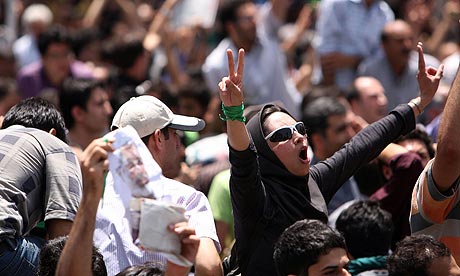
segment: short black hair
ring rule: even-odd
[[[392,236],[394,227],[392,217],[390,213],[382,209],[377,201],[366,200],[356,202],[351,205],[340,214],[336,222],[336,229],[344,236],[349,253],[355,258],[379,256],[387,256],[391,245]]]
[[[435,154],[435,152],[432,140],[428,135],[427,132],[417,125],[416,129],[403,136],[398,137],[394,142],[395,143],[399,143],[406,140],[417,140],[423,143],[427,149],[430,159],[434,158]]]
[[[64,27],[60,25],[54,25],[49,28],[39,35],[37,45],[38,43],[38,48],[40,53],[42,57],[46,54],[48,49],[51,44],[56,43],[62,43],[67,44],[71,49],[72,45],[72,42],[71,37],[65,27]]]
[[[396,248],[392,255],[388,259],[387,264],[387,268],[390,276],[409,276],[413,275],[422,276],[430,276],[428,270],[432,262],[436,259],[443,257],[447,257],[451,256],[451,253],[447,247],[441,242],[437,240],[432,236],[419,234],[407,237],[397,243]]]
[[[218,17],[223,26],[227,23],[233,22],[237,21],[237,10],[243,5],[251,2],[247,0],[233,0],[231,1],[223,1],[223,2],[220,7],[218,13]]]
[[[278,275],[284,276],[289,274],[300,275],[306,275],[308,268],[318,262],[318,259],[322,256],[329,253],[333,249],[338,248],[342,248],[347,251],[345,241],[341,234],[322,222],[317,220],[310,220],[306,219],[298,221],[286,229],[281,235],[275,245],[273,258]]]
[[[63,118],[61,114],[55,106],[49,102],[39,97],[32,97],[22,101],[14,106],[6,113],[2,124],[1,129],[5,129],[10,126],[15,125],[21,125],[25,127],[36,128],[48,132],[53,128],[56,130],[56,137],[67,143],[67,129]]]
[[[90,79],[81,79],[67,78],[64,82],[62,86],[61,93],[59,93],[59,99],[60,109],[64,119],[66,126],[70,129],[74,127],[75,121],[72,115],[72,107],[77,106],[86,111],[88,101],[91,96],[92,92],[95,88],[104,88],[104,84],[96,80]]]
[[[123,271],[119,272],[116,276],[161,276],[165,275],[165,272],[160,268],[161,266],[160,264],[153,262],[148,262],[146,263],[125,268]]]
[[[245,4],[250,3],[250,1],[246,0],[226,0],[221,4],[219,8],[217,17],[222,25],[222,29],[224,37],[225,36],[229,35],[228,34],[226,30],[226,24],[229,23],[233,23],[237,21],[237,12],[240,7]]]
[[[131,33],[133,34],[128,34],[121,37],[117,37],[113,38],[103,45],[102,54],[103,58],[117,67],[122,70],[125,70],[133,66],[136,60],[145,50],[143,44],[143,36],[139,33]]]
[[[305,106],[302,112],[302,119],[310,138],[312,134],[318,133],[324,136],[329,125],[328,120],[329,117],[335,115],[345,115],[347,111],[345,106],[335,97],[321,97],[314,100]],[[314,151],[314,145],[311,139],[309,139],[309,143]]]
[[[64,248],[66,242],[68,238],[67,236],[63,236],[49,241],[41,248],[40,254],[40,258],[38,270],[38,276],[54,276],[60,256]],[[104,276],[108,275],[105,263],[104,262],[102,254],[93,245],[92,262],[92,271],[94,276]]]
[[[211,99],[211,93],[206,85],[202,82],[196,81],[192,81],[192,83],[189,83],[185,86],[183,86],[179,87],[177,94],[178,99],[179,98],[187,98],[192,99],[198,102],[199,104],[203,109],[203,110],[207,110],[209,103]]]

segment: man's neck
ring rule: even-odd
[[[102,133],[91,131],[86,128],[82,126],[75,125],[70,131],[69,129],[69,142],[70,146],[80,147],[83,151],[94,139],[101,137]]]

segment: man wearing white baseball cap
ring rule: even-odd
[[[111,126],[112,130],[130,125],[136,130],[155,160],[161,168],[166,181],[158,185],[159,193],[164,194],[172,202],[182,206],[187,210],[185,214],[189,219],[189,225],[195,228],[197,236],[201,237],[195,264],[195,275],[223,275],[219,253],[220,247],[216,233],[213,217],[207,198],[200,192],[191,187],[169,178],[174,178],[179,174],[183,148],[176,130],[193,131],[201,131],[205,125],[204,121],[198,118],[179,115],[174,114],[163,102],[152,96],[140,96],[132,98],[121,106],[115,115]],[[116,274],[126,267],[151,261],[157,261],[165,263],[165,259],[159,254],[140,250],[133,242],[125,215],[125,208],[120,195],[114,187],[113,179],[109,174],[106,183],[104,199],[104,208],[99,208],[96,221],[96,229],[94,237],[94,244],[102,251],[109,275]]]
[[[175,130],[192,131],[201,131],[205,126],[205,122],[198,118],[179,115],[174,114],[165,104],[155,97],[146,95],[132,98],[127,102],[121,106],[115,115],[111,127],[112,130],[130,125],[135,128],[139,135],[150,151],[153,157],[161,167],[164,175],[169,178],[174,178],[179,175],[181,167],[181,160],[184,154],[180,140]]]

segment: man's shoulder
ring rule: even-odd
[[[24,139],[32,141],[36,141],[42,149],[55,152],[59,150],[67,151],[72,152],[71,148],[65,143],[53,135],[47,132],[34,128],[25,127],[17,125],[14,125],[0,131],[0,140],[4,140],[13,139],[15,136],[17,140]],[[4,138],[8,136],[10,138]]]
[[[17,76],[18,80],[25,78],[30,78],[39,75],[41,70],[42,70],[43,66],[41,62],[37,62],[30,64],[20,69]]]

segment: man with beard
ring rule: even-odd
[[[417,53],[415,50],[415,43],[413,31],[410,26],[405,21],[399,20],[385,24],[381,37],[382,46],[384,50],[382,54],[372,57],[364,61],[360,66],[358,70],[360,75],[376,77],[382,84],[388,100],[388,110],[391,110],[399,104],[404,103],[417,96],[419,92],[417,81],[414,77],[417,73]],[[427,66],[432,66],[436,68],[439,66],[439,61],[430,55],[425,54],[425,59]]]

